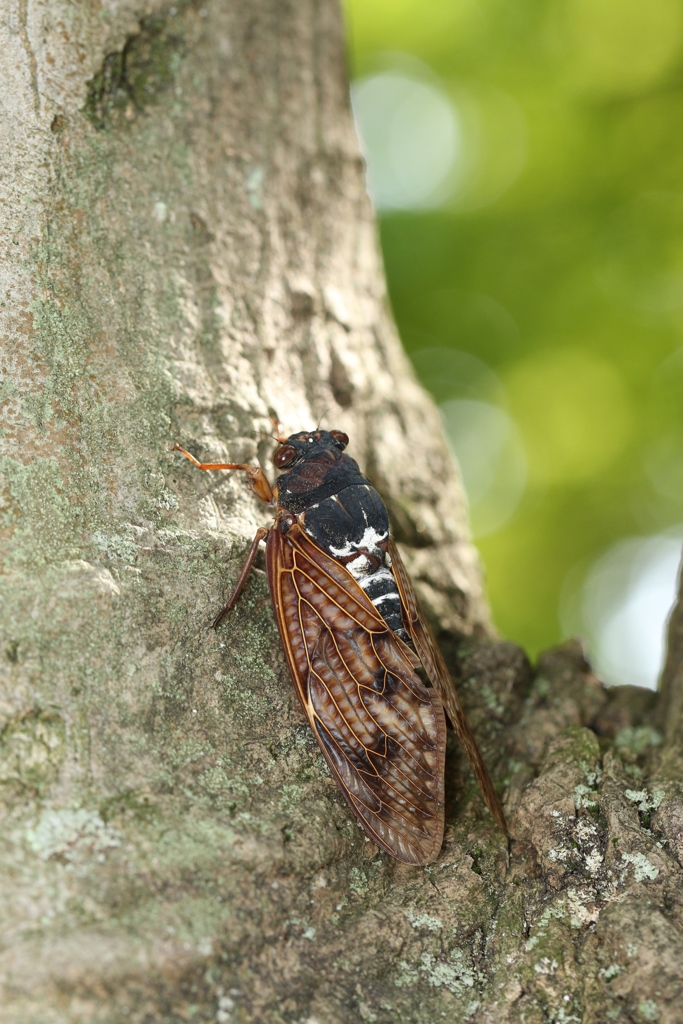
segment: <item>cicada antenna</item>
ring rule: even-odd
[[[282,428],[279,420],[276,415],[271,415],[270,418],[272,424],[275,432],[274,440],[281,444],[287,440],[287,436],[282,433]],[[274,436],[272,435],[266,435],[269,436]]]

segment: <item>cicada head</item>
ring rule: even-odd
[[[367,482],[360,472],[357,463],[344,452],[349,438],[344,432],[337,430],[316,430],[299,432],[289,436],[273,453],[273,465],[282,472],[275,485],[274,491],[278,505],[297,514],[317,503],[337,493],[349,484]]]
[[[302,463],[318,457],[322,455],[326,455],[335,461],[348,444],[349,438],[344,432],[336,430],[329,431],[317,430],[312,432],[302,431],[291,435],[277,448],[272,457],[273,464],[279,470],[289,470]]]

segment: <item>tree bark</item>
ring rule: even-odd
[[[683,805],[680,786],[681,646],[674,626],[666,688],[666,743],[653,696],[629,687],[606,692],[575,644],[549,653],[534,673],[519,648],[497,640],[490,623],[459,484],[441,436],[437,413],[410,373],[388,314],[375,230],[349,114],[340,17],[335,0],[249,0],[161,3],[156,0],[12,0],[1,16],[2,266],[2,675],[0,695],[0,923],[2,1022],[388,1022],[680,1021]],[[387,501],[397,538],[448,655],[493,774],[504,790],[513,839],[510,847],[488,816],[457,748],[449,749],[447,831],[439,861],[426,870],[401,867],[363,838],[326,770],[288,680],[262,570],[255,570],[233,615],[217,634],[207,628],[235,580],[252,536],[268,520],[239,476],[199,473],[170,450],[179,441],[204,458],[268,462],[272,415],[289,431],[312,427],[320,417],[351,435],[351,450]]]

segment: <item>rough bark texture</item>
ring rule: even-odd
[[[88,1022],[413,1022],[679,1021],[683,963],[683,800],[681,785],[681,628],[675,618],[666,681],[666,744],[653,695],[628,688],[605,692],[575,645],[550,653],[533,673],[522,651],[492,637],[457,480],[441,439],[435,411],[411,377],[387,315],[374,229],[349,116],[339,13],[333,0],[214,0],[165,6],[152,0],[10,0],[0,15],[2,322],[2,680],[0,694],[0,975],[2,1024]],[[490,820],[456,748],[449,753],[447,832],[441,857],[429,870],[401,868],[363,839],[326,771],[287,677],[262,572],[256,571],[235,613],[218,635],[206,628],[236,576],[255,527],[268,521],[240,478],[202,475],[169,450],[179,440],[204,457],[267,458],[271,414],[292,430],[310,426],[321,416],[353,437],[351,449],[387,500],[398,538],[448,652],[476,732],[505,795],[513,837],[511,848]]]

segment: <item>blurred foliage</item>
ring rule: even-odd
[[[683,521],[683,132],[683,0],[460,0],[346,0],[351,69],[354,80],[413,60],[449,94],[460,119],[462,142],[459,176],[446,200],[432,208],[380,211],[380,228],[391,299],[404,344],[421,372],[420,352],[445,347],[476,357],[502,382],[500,404],[518,427],[527,458],[527,485],[515,512],[501,527],[479,538],[495,617],[501,630],[534,652],[561,639],[559,610],[563,585],[622,537],[654,534]],[[463,393],[454,375],[450,384],[432,368],[422,377],[439,402]]]

